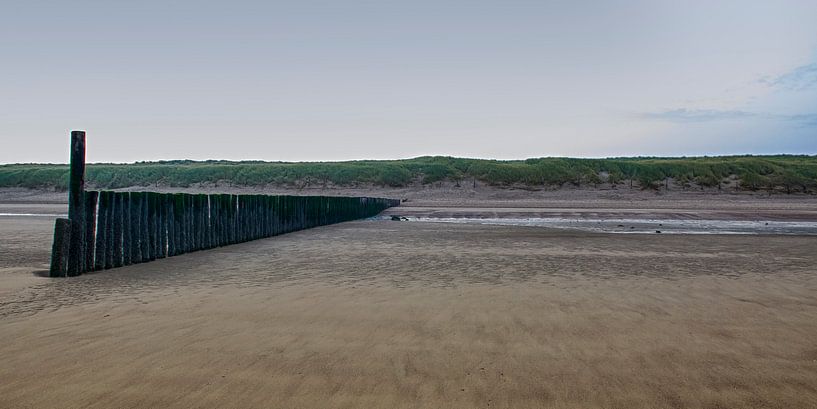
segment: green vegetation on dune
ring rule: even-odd
[[[668,185],[677,188],[715,187],[745,190],[775,190],[783,192],[817,192],[817,156],[778,155],[676,158],[655,158],[651,157],[598,159],[546,158],[506,161],[444,157],[424,157],[402,160],[292,163],[278,162],[177,161],[143,162],[131,164],[89,164],[87,170],[87,180],[93,186],[100,188],[118,188],[136,186],[186,187],[197,184],[229,183],[233,185],[256,186],[266,185],[311,186],[319,185],[354,186],[373,185],[399,187],[447,181],[469,183],[473,180],[495,186],[543,187],[569,184],[580,187],[609,183],[644,189],[660,189]],[[0,165],[0,187],[67,188],[68,165],[32,164]]]

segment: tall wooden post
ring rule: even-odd
[[[85,167],[85,131],[71,131],[70,171],[69,192],[69,214],[71,233],[67,273],[68,276],[77,276],[86,271],[85,262],[85,233],[84,183]]]

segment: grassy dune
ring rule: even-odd
[[[507,161],[442,157],[423,157],[401,160],[291,163],[250,161],[235,162],[223,161],[177,161],[139,162],[131,164],[89,164],[87,177],[89,184],[102,188],[117,188],[133,186],[153,186],[184,187],[205,183],[228,183],[236,185],[255,186],[271,184],[297,186],[329,184],[339,186],[374,185],[400,187],[415,184],[428,184],[446,180],[467,184],[476,181],[494,186],[527,186],[531,187],[573,185],[580,187],[592,187],[602,183],[623,184],[644,189],[658,189],[668,183],[686,188],[729,186],[733,190],[769,190],[789,193],[800,192],[817,193],[817,156],[778,155],[774,156],[742,156],[667,158],[650,157],[597,159],[543,158]],[[68,165],[40,164],[0,165],[0,187],[67,188]]]

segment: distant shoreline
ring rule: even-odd
[[[230,188],[271,190],[358,189],[417,189],[455,187],[460,190],[489,188],[512,189],[535,191],[562,190],[642,190],[652,192],[699,191],[752,193],[817,194],[817,156],[799,155],[779,155],[753,156],[739,156],[672,158],[645,157],[594,159],[564,158],[538,158],[505,161],[434,156],[400,160],[328,162],[186,161],[139,162],[130,164],[87,164],[86,180],[90,185],[106,189],[122,189],[135,186],[175,189],[186,188]],[[52,164],[0,164],[0,187],[12,187],[66,189],[68,166]]]

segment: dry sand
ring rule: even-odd
[[[379,221],[350,222],[68,279],[41,278],[31,272],[47,268],[52,219],[2,217],[0,225],[0,335],[0,408],[274,407],[504,408],[815,408],[817,400],[817,238],[798,236],[702,236],[610,235],[555,231],[537,228]]]

